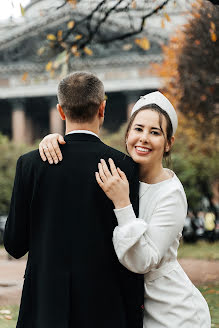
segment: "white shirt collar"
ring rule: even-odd
[[[73,130],[66,134],[67,135],[77,133],[81,133],[90,134],[95,136],[99,138],[99,136],[93,132],[88,130]]]

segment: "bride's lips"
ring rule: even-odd
[[[135,150],[137,154],[143,156],[141,155],[145,156],[149,154],[151,154],[149,153],[153,150],[149,149],[151,148],[139,146],[135,146]]]

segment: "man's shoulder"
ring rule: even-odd
[[[40,157],[39,150],[37,149],[30,151],[20,156],[19,160],[21,160],[23,162],[38,161],[40,160]]]
[[[106,151],[105,156],[106,154],[106,159],[111,158],[113,159],[116,165],[120,167],[120,169],[124,170],[127,175],[129,176],[133,174],[137,175],[138,173],[138,164],[134,162],[132,158],[128,155],[118,150],[111,147],[107,146],[108,148]]]
[[[130,164],[135,164],[135,163],[132,159],[131,157],[124,153],[112,147],[105,145],[107,147],[106,150],[106,154],[112,156],[116,159],[122,161],[123,161]]]

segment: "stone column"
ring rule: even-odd
[[[50,133],[59,133],[63,135],[64,131],[64,124],[60,116],[56,107],[57,103],[58,102],[54,99],[53,98],[50,102],[49,116],[50,126]]]
[[[14,99],[12,103],[12,138],[15,143],[25,143],[26,141],[26,116],[24,103],[23,99]]]

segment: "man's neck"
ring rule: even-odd
[[[81,123],[67,122],[66,120],[66,134],[67,134],[72,131],[79,130],[85,130],[90,131],[94,133],[99,136],[99,126],[97,124],[89,123]]]

